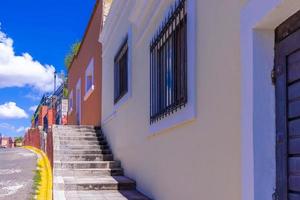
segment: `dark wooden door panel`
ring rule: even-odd
[[[292,155],[299,154],[300,154],[300,138],[291,138],[290,140],[289,138],[289,143],[288,148],[289,146],[289,151],[288,153]]]
[[[288,126],[289,132],[289,136],[292,137],[300,137],[300,119],[295,119],[297,120],[293,120],[289,122]]]
[[[289,86],[288,94],[288,98],[290,102],[293,101],[300,100],[300,82],[296,82],[298,83],[295,83]]]
[[[289,194],[288,198],[289,196],[289,200],[299,200],[300,198],[300,194],[290,193],[292,194]]]
[[[288,110],[288,116],[291,120],[291,118],[295,118],[300,116],[300,102],[299,100],[297,101],[293,101],[289,103],[288,108],[289,112]]]
[[[290,175],[289,178],[289,189],[290,193],[300,192],[300,176]]]
[[[288,83],[292,83],[300,79],[300,51],[298,50],[289,55],[287,60],[288,62]]]
[[[291,157],[290,159],[289,157],[289,163],[288,161],[289,168],[288,166],[289,174],[292,175],[300,175],[300,158],[298,157]]]

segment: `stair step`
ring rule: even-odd
[[[92,141],[96,140],[100,141],[105,140],[105,137],[103,135],[97,136],[79,136],[75,135],[77,136],[55,136],[54,138],[55,140],[64,141]]]
[[[110,199],[127,200],[151,200],[135,190],[136,186],[136,182],[124,176],[123,177],[124,172],[119,161],[114,161],[113,156],[105,137],[102,133],[100,129],[92,126],[54,126],[53,130],[54,142],[53,140],[54,153],[53,172],[54,176],[53,183],[53,191],[54,199],[81,200],[83,199],[88,200],[101,199],[106,200]]]
[[[76,125],[60,125],[56,126],[53,126],[53,130],[54,129],[57,131],[72,130],[100,130],[98,131],[102,130],[98,127],[86,125],[78,125],[80,126]]]
[[[135,189],[136,185],[134,181],[124,176],[104,176],[100,177],[89,176],[85,177],[62,177],[63,181],[63,183],[57,183],[54,179],[55,188],[59,190],[59,189],[67,191],[78,190],[76,191],[105,190],[130,190]]]
[[[63,155],[68,154],[72,154],[70,155],[77,154],[81,155],[84,154],[111,154],[111,150],[107,149],[87,149],[89,150],[83,149],[74,150],[70,149],[55,149],[54,152],[55,156],[63,154]]]
[[[79,136],[84,137],[101,137],[102,135],[103,134],[95,133],[90,132],[92,133],[82,132],[83,133],[70,132],[65,132],[63,133],[57,133],[53,136],[56,137],[60,137],[58,136],[67,137],[75,137]]]
[[[120,166],[120,162],[118,161],[54,161],[54,168],[69,169],[76,169],[95,168],[104,169],[111,168],[119,168]]]
[[[107,145],[69,145],[71,144],[67,145],[58,145],[57,144],[53,145],[54,149],[57,150],[96,150],[109,149],[109,146]]]
[[[95,176],[106,176],[104,175],[111,176],[119,176],[123,175],[123,169],[121,168],[102,169],[93,169],[87,168],[89,169],[55,169],[54,171],[54,175],[57,176]]]
[[[73,161],[112,161],[113,159],[113,155],[111,154],[78,154],[63,154],[59,155],[56,155],[55,158],[56,160]]]
[[[54,130],[58,133],[67,132],[96,132],[101,133],[101,130],[99,130],[91,128],[80,128],[76,129],[76,128],[74,129],[70,128],[66,128],[64,129],[58,129]]]
[[[96,140],[91,141],[81,140],[83,141],[69,140],[58,140],[60,141],[55,141],[55,145],[59,145],[58,144],[63,146],[64,145],[79,145],[83,146],[88,145],[107,145],[107,142],[104,140],[100,141]]]
[[[101,200],[107,200],[111,199],[111,200],[115,199],[120,200],[151,200],[142,194],[138,192],[133,190],[129,190],[113,191],[104,190],[102,191],[66,191],[65,194],[66,198],[72,200],[83,200],[81,199],[88,200],[96,200],[94,199]]]

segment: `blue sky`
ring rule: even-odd
[[[95,3],[95,0],[41,0],[43,1],[31,0],[23,1],[17,0],[3,1],[0,7],[0,114],[0,133],[11,136],[19,136],[24,134],[26,127],[30,127],[30,120],[34,111],[34,107],[38,104],[43,93],[49,91],[52,87],[52,75],[54,68],[59,72],[65,70],[64,63],[64,57],[68,51],[72,43],[81,39],[83,35]]]

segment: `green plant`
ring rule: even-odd
[[[81,43],[82,42],[78,41],[76,42],[73,44],[72,44],[68,54],[65,57],[64,62],[67,69],[69,70],[71,64],[74,58],[77,54],[80,48]]]
[[[41,185],[42,178],[41,174],[41,170],[40,170],[42,166],[38,164],[37,167],[36,171],[35,169],[34,172],[35,174],[33,178],[33,183],[32,187],[33,191],[32,195],[32,199],[35,199],[38,194],[38,192],[37,192],[39,188]]]
[[[15,140],[15,142],[19,143],[23,141],[23,137],[19,136],[21,137],[16,137]]]
[[[64,88],[63,91],[63,96],[64,98],[68,98],[69,94],[68,90],[65,86]]]

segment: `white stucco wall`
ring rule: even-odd
[[[241,111],[240,100],[241,85],[240,56],[240,14],[241,0],[235,0],[222,1],[216,0],[196,0],[196,24],[197,37],[195,42],[196,46],[196,79],[194,87],[196,91],[196,118],[191,121],[152,135],[149,126],[149,43],[164,17],[164,14],[174,0],[147,0],[133,1],[115,0],[106,22],[101,40],[103,44],[103,83],[102,126],[116,158],[121,160],[126,175],[136,180],[138,189],[150,197],[159,200],[197,200],[201,199],[212,200],[218,199],[227,200],[241,200],[241,194],[241,125],[240,115]],[[131,72],[131,94],[127,101],[116,110],[113,104],[113,59],[124,38],[130,29],[132,30],[132,49]]]

